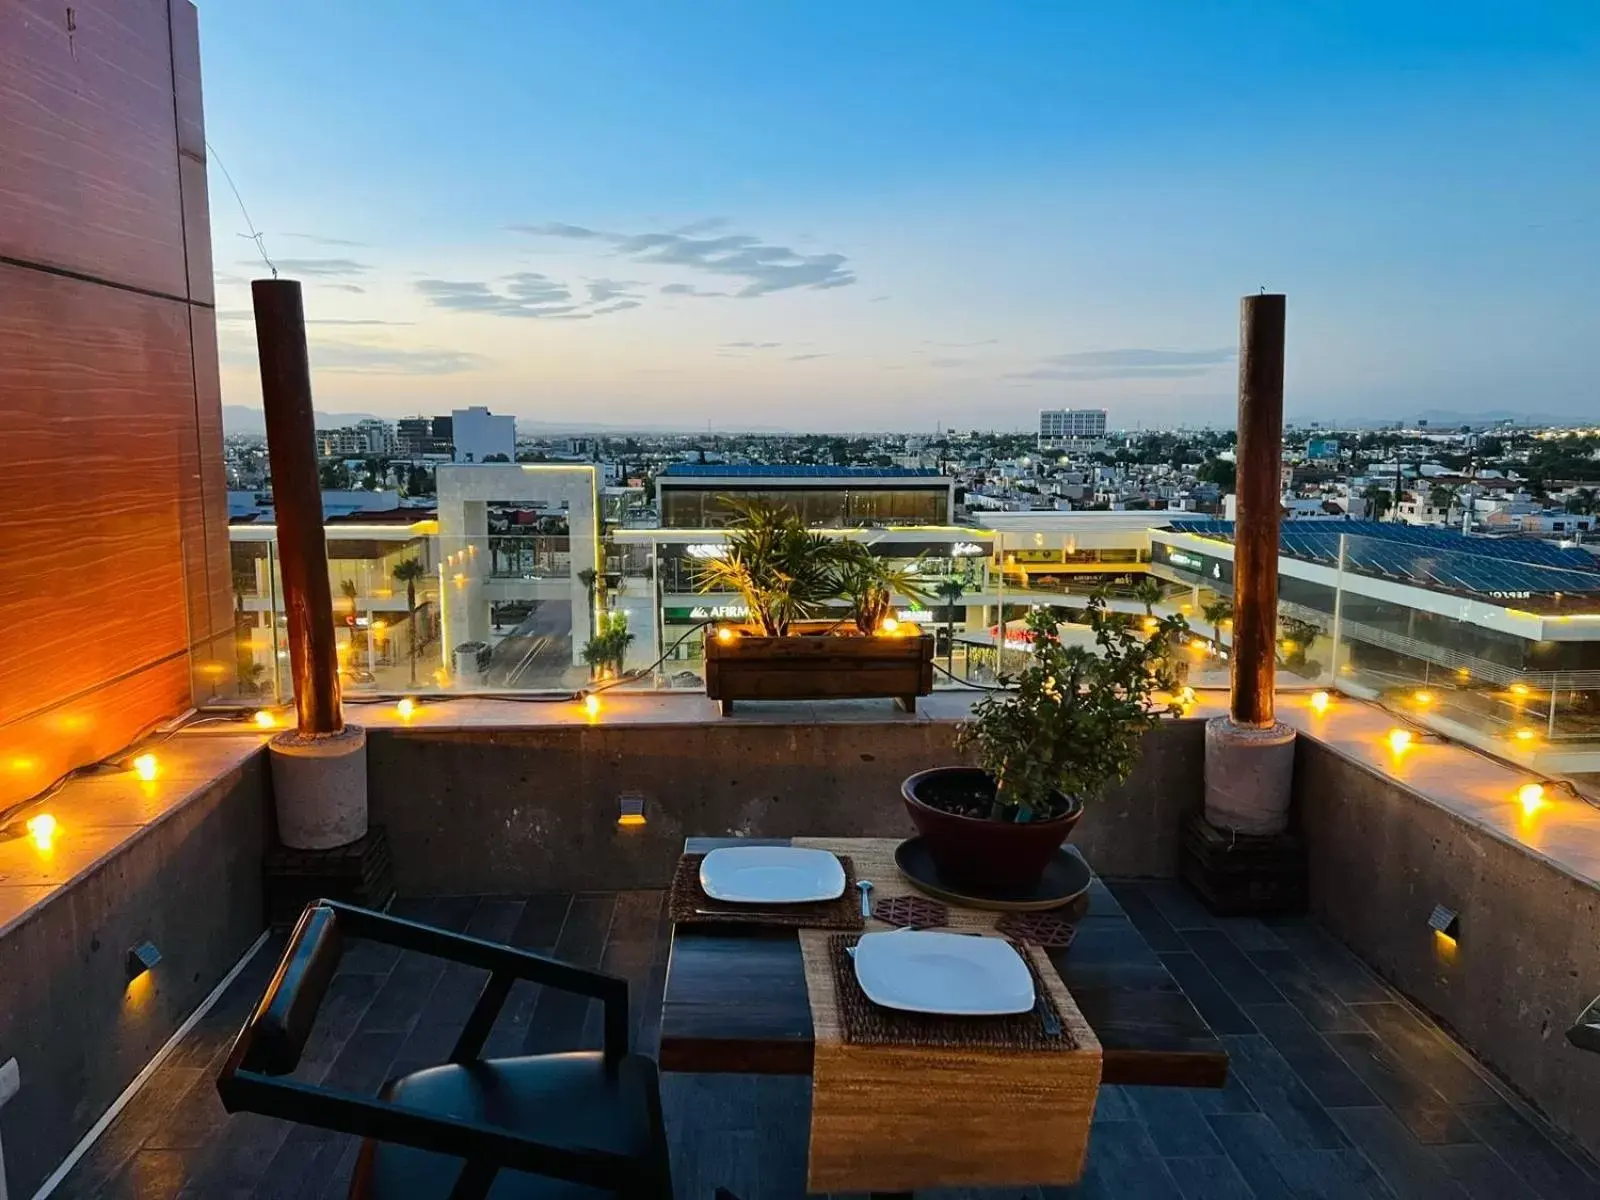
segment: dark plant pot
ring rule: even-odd
[[[941,784],[981,783],[993,789],[992,777],[977,767],[942,767],[922,771],[907,778],[902,785],[902,794],[908,813],[927,846],[942,879],[956,887],[996,899],[1031,895],[1044,871],[1083,814],[1082,800],[1057,794],[1058,800],[1071,806],[1064,815],[1048,820],[1022,823],[1003,822],[951,813],[926,803],[918,794]]]

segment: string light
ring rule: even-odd
[[[403,697],[396,703],[396,713],[402,721],[410,721],[416,710],[415,701],[410,697]]]
[[[1409,730],[1394,728],[1389,731],[1385,739],[1391,752],[1398,756],[1411,747],[1413,740],[1413,735]]]
[[[1544,796],[1545,790],[1542,784],[1535,782],[1530,782],[1519,787],[1516,794],[1525,814],[1531,814],[1545,803]]]
[[[45,853],[52,849],[54,837],[57,831],[57,820],[52,814],[42,813],[28,819],[25,826],[37,849]]]
[[[586,714],[592,718],[598,716],[601,710],[601,701],[597,694],[589,694],[584,697],[583,704]]]
[[[150,753],[144,753],[132,759],[132,769],[142,781],[152,781],[157,777],[159,769],[158,761],[155,755]]]
[[[897,632],[900,627],[900,623],[894,616],[885,616],[880,624],[880,632],[891,635]]]
[[[1325,713],[1330,705],[1330,697],[1328,691],[1320,690],[1312,694],[1310,701],[1311,708],[1319,714]]]
[[[735,640],[735,635],[732,630],[726,627],[721,627],[717,632],[716,637],[719,643],[726,645],[730,644]]]
[[[1421,706],[1426,706],[1432,703],[1434,698],[1431,692],[1424,690],[1420,690],[1414,693],[1413,698],[1416,703]]]
[[[254,721],[257,727],[265,730],[275,728],[277,723],[275,717],[269,710],[261,709],[256,712],[254,716]]]
[[[1513,737],[1517,740],[1523,742],[1530,742],[1534,740],[1537,735],[1534,730],[1527,728],[1519,728],[1514,732]]]

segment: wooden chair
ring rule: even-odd
[[[350,1188],[351,1200],[551,1200],[587,1200],[604,1195],[671,1200],[668,1157],[655,1064],[628,1049],[629,992],[625,980],[559,962],[537,954],[324,899],[306,907],[269,985],[235,1042],[216,1084],[228,1112],[249,1111],[366,1138]],[[446,1063],[389,1081],[375,1098],[291,1079],[348,937],[363,937],[487,970],[491,974]],[[497,1059],[479,1057],[499,1010],[517,979],[599,999],[604,1004],[604,1050]]]

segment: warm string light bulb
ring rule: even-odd
[[[887,634],[894,634],[899,630],[900,622],[894,616],[885,616],[880,624],[880,632]]]
[[[1414,693],[1413,698],[1416,703],[1421,706],[1426,706],[1432,703],[1434,698],[1432,693],[1426,690],[1419,690]]]
[[[37,849],[47,852],[52,849],[54,837],[57,831],[57,820],[52,814],[42,813],[28,819],[25,826]]]
[[[152,781],[157,777],[159,769],[158,761],[155,755],[151,753],[143,753],[134,758],[131,765],[133,770],[142,781]]]
[[[1317,714],[1324,714],[1330,706],[1330,694],[1324,690],[1314,692],[1310,699],[1310,706]]]
[[[257,711],[254,716],[254,722],[260,729],[267,730],[275,728],[277,722],[274,716],[270,711],[263,709]]]
[[[1409,730],[1396,728],[1389,731],[1385,739],[1390,751],[1396,755],[1400,755],[1412,746],[1413,736]]]
[[[1537,735],[1534,730],[1527,728],[1520,728],[1515,731],[1513,735],[1516,740],[1523,742],[1530,742],[1534,740]]]
[[[1545,802],[1545,790],[1542,784],[1535,782],[1531,782],[1520,786],[1516,794],[1525,814],[1530,814],[1542,806]]]
[[[584,697],[583,704],[586,714],[592,718],[598,716],[601,710],[601,701],[597,694],[589,694]]]
[[[726,627],[722,627],[717,632],[716,637],[719,642],[724,645],[730,644],[735,640],[735,635],[733,631]]]
[[[396,703],[396,712],[401,720],[410,721],[416,710],[415,701],[409,697],[403,697]]]

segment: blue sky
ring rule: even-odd
[[[1106,406],[1117,425],[1232,422],[1238,297],[1262,287],[1289,293],[1288,411],[1291,417],[1404,416],[1432,409],[1600,416],[1600,4],[1310,0],[997,3],[544,3],[201,0],[201,26],[225,402],[258,405],[246,280],[261,273],[220,157],[283,273],[305,281],[319,409],[399,415],[474,402],[549,422],[847,430],[1030,427],[1040,406]]]

